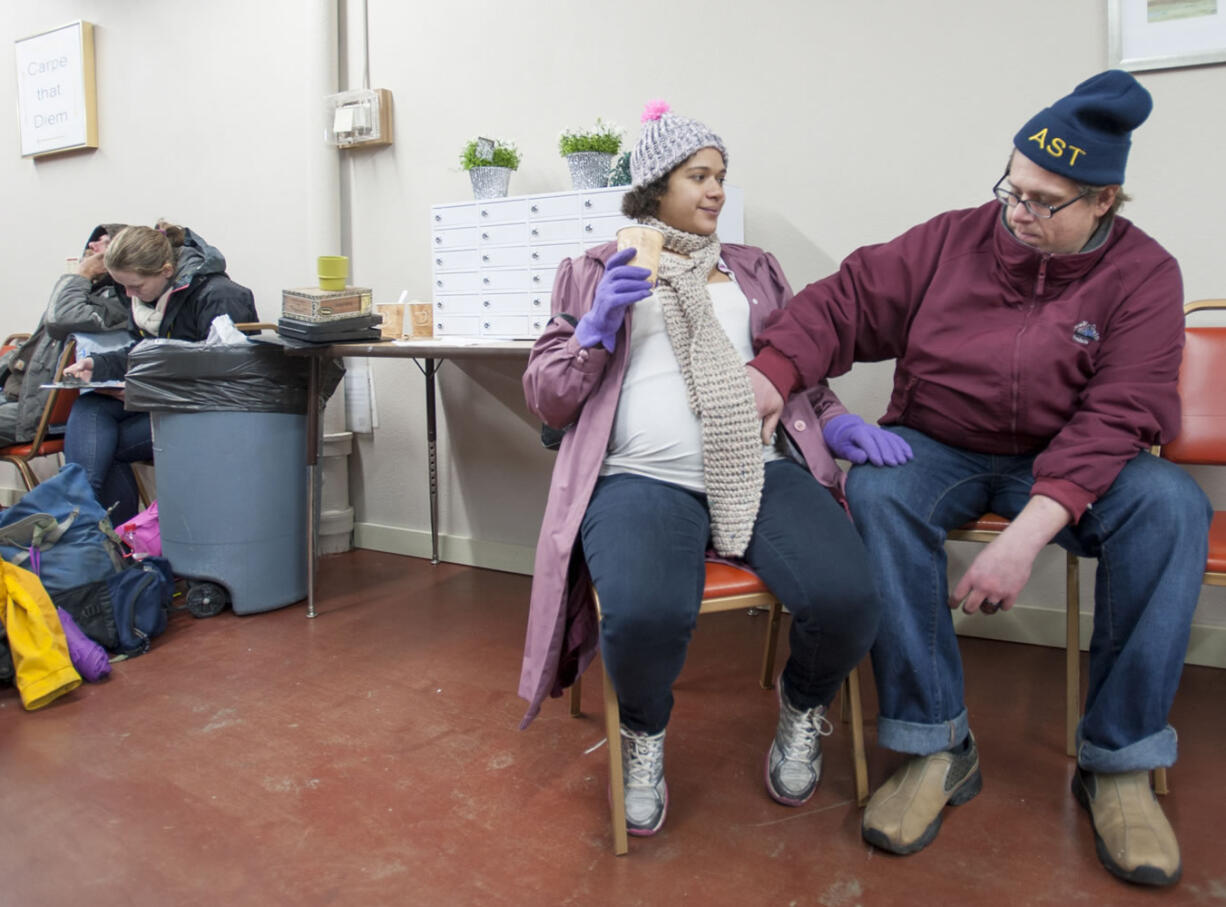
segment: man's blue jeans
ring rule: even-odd
[[[1172,765],[1176,757],[1176,734],[1166,721],[1181,673],[1207,555],[1207,537],[1212,511],[1205,494],[1182,468],[1143,452],[1127,463],[1107,492],[1086,511],[1077,525],[1066,526],[1053,541],[1082,557],[1098,558],[1089,679],[1084,715],[1078,730],[1078,764],[1094,772],[1124,772]],[[983,455],[944,445],[916,431],[893,427],[911,446],[916,456],[902,468],[853,467],[847,484],[850,507],[877,569],[877,587],[885,612],[872,655],[879,700],[878,741],[883,747],[907,753],[930,754],[960,743],[968,731],[960,656],[949,609],[945,533],[991,510],[1012,520],[1029,501],[1034,456]]]
[[[622,723],[632,730],[654,733],[666,727],[673,703],[672,686],[681,671],[700,605],[705,575],[704,555],[711,538],[706,496],[666,482],[629,474],[600,477],[581,525],[583,552],[601,602],[601,652],[619,700]],[[766,463],[764,487],[752,537],[743,559],[791,612],[790,655],[782,674],[791,704],[802,709],[830,703],[847,673],[866,655],[877,629],[880,613],[865,549],[845,511],[805,468],[788,459]]]
[[[130,463],[153,459],[150,419],[147,413],[125,411],[123,401],[114,397],[95,392],[81,395],[71,408],[65,436],[65,461],[79,464],[84,468],[96,496],[103,507],[112,508],[111,521],[116,526],[139,512],[139,493]]]

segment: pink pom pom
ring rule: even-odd
[[[641,117],[641,122],[646,122],[659,119],[664,114],[670,111],[670,105],[666,102],[662,100],[653,100],[646,103],[643,113]]]

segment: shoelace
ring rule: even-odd
[[[663,757],[663,738],[629,736],[624,738],[630,741],[631,746],[626,765],[629,786],[655,786],[661,773]]]
[[[833,724],[826,718],[824,709],[820,707],[803,711],[787,705],[786,714],[784,760],[811,761],[819,736],[830,736],[833,731]]]

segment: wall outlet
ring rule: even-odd
[[[330,95],[325,98],[325,141],[339,148],[345,148],[390,145],[392,141],[392,93],[385,89],[361,89]]]

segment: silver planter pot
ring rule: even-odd
[[[484,199],[505,197],[508,193],[509,181],[513,171],[509,168],[497,166],[480,166],[471,168],[469,172],[475,199]]]
[[[603,188],[607,186],[609,170],[616,155],[602,152],[575,152],[566,156],[572,182],[572,187],[577,190]]]

